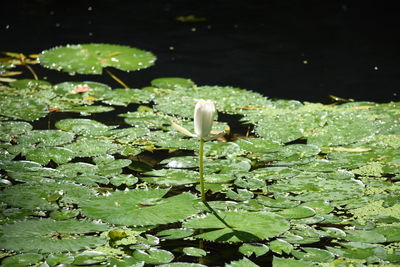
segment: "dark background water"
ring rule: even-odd
[[[134,88],[145,86],[154,78],[172,76],[191,78],[199,85],[228,85],[257,91],[271,98],[282,98],[330,103],[329,94],[347,98],[380,102],[398,100],[396,93],[400,92],[400,35],[399,10],[395,5],[396,1],[304,0],[275,0],[271,1],[217,0],[210,1],[172,0],[168,1],[152,0],[145,1],[93,0],[68,1],[54,0],[10,0],[1,2],[0,31],[0,51],[35,53],[59,45],[95,42],[115,43],[132,46],[153,52],[158,58],[155,66],[141,71],[128,73],[115,71],[127,84]],[[41,76],[45,75],[50,82],[58,82],[69,80],[95,80],[119,87],[109,77],[70,75],[36,68]],[[180,22],[175,18],[190,15],[206,18],[204,22]]]

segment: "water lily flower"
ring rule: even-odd
[[[217,138],[225,134],[225,132],[221,132],[216,135],[210,135],[213,123],[213,119],[216,111],[215,105],[213,101],[200,99],[196,104],[194,111],[194,128],[195,134],[191,133],[190,131],[183,127],[171,121],[172,126],[181,133],[191,137],[196,137],[202,140],[209,140]]]
[[[200,182],[201,200],[206,203],[204,180],[204,145],[205,141],[216,138],[223,135],[225,133],[224,131],[216,135],[210,137],[210,135],[213,123],[213,119],[216,111],[215,105],[213,101],[200,99],[196,104],[194,111],[194,128],[195,134],[191,133],[190,131],[179,125],[171,121],[172,126],[177,130],[182,133],[188,136],[195,137],[199,138],[199,170]]]

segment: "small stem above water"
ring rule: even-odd
[[[112,78],[125,88],[127,88],[125,89],[129,88],[124,82],[115,75],[108,70],[106,70],[107,74],[110,75],[111,79]]]
[[[200,139],[199,146],[199,170],[200,182],[201,194],[201,198],[202,202],[206,202],[205,192],[204,187],[204,141],[201,137]]]

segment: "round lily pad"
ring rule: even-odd
[[[103,220],[114,224],[131,225],[149,225],[175,222],[184,219],[189,216],[197,213],[199,209],[196,206],[197,200],[195,196],[189,193],[185,193],[167,198],[162,197],[169,191],[166,189],[155,189],[141,190],[137,189],[128,191],[118,191],[106,196],[102,196],[88,200],[82,206],[83,213],[90,217]]]
[[[27,253],[23,254],[20,254],[12,256],[6,258],[1,262],[1,266],[4,267],[14,267],[19,266],[17,267],[29,266],[33,264],[37,264],[39,261],[43,259],[43,256],[39,254],[33,253]]]
[[[9,187],[0,192],[0,197],[2,201],[16,207],[20,207],[35,210],[51,210],[59,208],[56,202],[61,199],[64,203],[78,203],[89,198],[89,196],[94,194],[94,191],[86,187],[68,183],[56,183],[50,182],[46,183],[42,182],[43,183],[32,183],[20,184]]]
[[[205,216],[191,219],[183,224],[185,227],[197,229],[208,229],[209,231],[198,234],[197,237],[211,241],[234,242],[252,241],[274,237],[284,232],[289,229],[289,223],[282,217],[273,213],[267,212],[260,213],[241,211],[229,211],[227,212],[217,212],[218,217],[212,213]]]
[[[40,220],[29,220],[17,222],[13,224],[3,225],[3,234],[0,238],[0,248],[10,250],[25,252],[38,252],[47,253],[67,251],[74,251],[90,247],[95,247],[105,243],[105,239],[95,236],[84,236],[85,233],[101,232],[107,230],[108,226],[104,224],[94,223],[86,221],[69,220],[63,221],[55,221],[51,219],[44,219]]]
[[[138,260],[143,261],[149,264],[158,264],[167,263],[171,262],[174,258],[174,255],[170,252],[162,249],[150,248],[150,249],[146,251],[140,250],[135,250],[133,254],[133,257]]]
[[[88,74],[101,74],[104,67],[113,67],[125,71],[129,71],[138,70],[149,67],[154,64],[156,58],[152,53],[132,47],[110,44],[99,44],[93,43],[91,44],[87,44],[69,45],[61,47],[57,47],[43,51],[39,58],[40,64],[43,66],[48,68],[71,73]]]
[[[40,147],[55,146],[60,145],[71,142],[74,138],[74,134],[72,133],[56,130],[34,130],[22,135],[18,138],[18,143],[23,144],[31,144],[29,145],[35,144],[35,147]]]

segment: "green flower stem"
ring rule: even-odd
[[[201,194],[201,198],[202,202],[206,202],[205,192],[204,191],[204,141],[205,143],[204,139],[200,138],[199,147],[199,170],[200,182]]]

